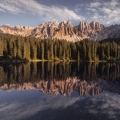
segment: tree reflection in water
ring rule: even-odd
[[[0,82],[0,88],[4,90],[9,91],[14,89],[19,90],[23,90],[36,89],[41,91],[47,94],[56,94],[69,95],[73,92],[71,91],[76,91],[81,95],[88,95],[88,94],[92,95],[96,95],[102,92],[107,89],[115,91],[115,87],[111,88],[110,82],[112,81],[119,82],[120,74],[120,64],[112,63],[79,63],[81,64],[75,63],[68,63],[70,64],[62,63],[58,63],[36,62],[29,62],[25,64],[21,64],[9,65],[10,64],[5,65],[1,64],[0,67],[0,77],[1,75]],[[119,93],[119,89],[117,92]]]

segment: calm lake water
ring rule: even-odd
[[[10,65],[8,64],[0,64],[0,120],[120,120],[120,64],[112,63],[79,63],[81,64],[75,63],[66,64],[60,63],[27,63],[25,64]]]

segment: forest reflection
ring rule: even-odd
[[[6,64],[1,64],[0,67],[0,87],[5,90],[14,88],[15,89],[21,89],[19,90],[26,89],[38,89],[48,94],[57,94],[70,95],[73,90],[78,91],[80,95],[81,94],[86,94],[84,95],[90,94],[92,95],[97,94],[102,92],[102,90],[96,83],[92,83],[92,81],[98,81],[99,78],[103,79],[107,81],[118,81],[120,78],[120,64],[112,63],[83,63],[77,64],[79,63],[70,63],[68,64],[64,63],[36,62],[29,62],[25,64],[16,64],[12,65]],[[20,88],[23,84],[25,86],[21,88]],[[27,84],[25,83],[29,83],[29,87]],[[39,87],[38,85],[39,82]]]

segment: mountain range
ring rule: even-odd
[[[8,24],[1,26],[0,27],[0,33],[10,34],[15,35],[26,36],[30,36],[43,39],[49,38],[52,39],[64,39],[70,41],[76,41],[86,39],[97,40],[101,40],[109,38],[119,38],[120,36],[120,25],[117,24],[109,26],[106,27],[105,25],[101,24],[98,22],[94,22],[94,21],[89,23],[87,22],[80,22],[79,25],[75,26],[72,25],[71,21],[67,21],[59,22],[61,23],[54,21],[56,22],[46,22],[37,26],[33,27],[25,26],[18,26],[20,25],[15,26],[11,26]]]

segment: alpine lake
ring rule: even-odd
[[[120,63],[110,63],[106,62],[102,63],[78,63],[74,62],[70,63],[64,63],[42,62],[26,62],[28,63],[17,64],[1,63],[0,66],[0,120],[120,120]]]

